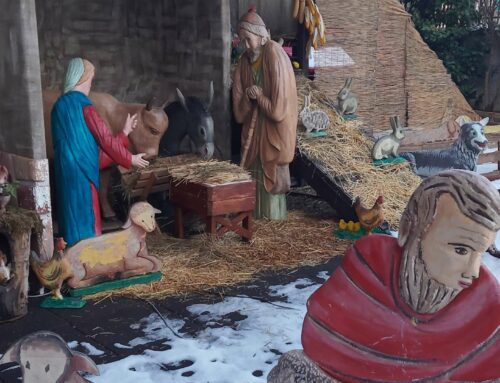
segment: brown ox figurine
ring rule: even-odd
[[[130,103],[122,103],[109,94],[96,92],[90,92],[89,96],[96,109],[99,114],[107,124],[108,128],[115,134],[119,133],[122,129],[128,114],[132,115],[137,113],[137,127],[129,134],[130,145],[130,149],[134,154],[139,153],[146,153],[145,159],[150,160],[156,158],[158,155],[160,141],[168,127],[168,118],[163,109],[165,105],[158,107],[153,107],[151,101],[146,104]],[[60,95],[60,92],[52,90],[43,90],[43,101],[45,132],[47,151],[47,157],[52,160],[53,154],[52,133],[50,120],[52,107]],[[103,218],[113,218],[115,214],[111,206],[107,197],[110,184],[110,170],[105,170],[101,172],[101,184],[99,192],[100,205],[103,212]]]
[[[161,212],[146,202],[137,202],[131,208],[128,219],[123,228],[124,230],[82,240],[67,250],[64,255],[55,255],[49,262],[41,263],[35,253],[31,253],[31,264],[42,285],[50,289],[55,298],[62,299],[60,292],[61,284],[68,278],[67,284],[73,288],[83,287],[118,278],[124,278],[159,271],[161,266],[159,259],[148,254],[145,238],[147,234],[153,232],[156,228],[155,214]]]

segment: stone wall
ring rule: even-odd
[[[35,26],[36,20],[34,0],[20,0],[16,1],[0,0],[0,67],[0,87],[2,99],[0,103],[0,151],[5,151],[32,158],[41,159],[45,157],[45,152],[43,122],[41,106],[40,71],[38,55],[38,45]]]
[[[185,94],[207,98],[210,80],[214,81],[215,96],[213,108],[216,133],[216,143],[223,157],[228,158],[230,151],[230,127],[229,104],[230,68],[230,17],[229,0],[105,0],[36,0],[43,88],[60,88],[63,77],[65,66],[71,57],[84,56],[96,65],[95,90],[108,92],[123,101],[145,102],[154,94],[160,104],[165,98],[174,98],[176,86]]]
[[[48,163],[46,157],[42,107],[39,52],[36,27],[35,0],[0,0],[0,53],[0,87],[2,98],[0,105],[0,164],[7,166],[12,180],[18,182],[18,203],[20,207],[36,211],[44,224],[42,242],[33,243],[32,249],[37,251],[43,259],[50,259],[53,252],[53,244]]]
[[[231,25],[234,32],[236,32],[239,19],[247,12],[251,5],[255,5],[258,13],[271,31],[271,35],[273,38],[284,35],[293,36],[297,34],[298,24],[292,17],[294,2],[294,0],[231,0]]]

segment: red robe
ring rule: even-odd
[[[120,165],[128,169],[131,165],[132,156],[128,149],[128,139],[122,131],[115,137],[111,132],[105,122],[99,115],[93,106],[90,105],[83,108],[84,118],[87,126],[99,146],[99,169],[102,170],[114,164]],[[102,231],[101,217],[98,193],[94,185],[91,183],[93,207],[95,222],[95,235],[101,235]]]
[[[500,288],[495,278],[485,267],[481,267],[480,276],[471,287],[463,291],[446,307],[434,314],[421,315],[413,311],[400,297],[398,281],[402,250],[394,237],[381,235],[371,235],[359,240],[347,251],[341,264],[334,272],[327,282],[312,295],[308,302],[308,312],[303,324],[302,341],[305,353],[332,377],[344,382],[500,382]]]

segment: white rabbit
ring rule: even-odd
[[[339,92],[337,97],[338,99],[338,108],[341,115],[350,114],[354,114],[357,109],[358,103],[357,99],[355,95],[351,93],[352,77],[348,77],[345,82],[344,86]]]
[[[400,143],[405,137],[403,130],[400,123],[399,116],[395,116],[390,118],[391,127],[393,132],[389,135],[384,136],[378,139],[374,145],[372,151],[372,156],[374,160],[380,160],[386,158],[390,156],[397,157],[397,152],[399,148]]]
[[[320,131],[325,130],[329,127],[330,123],[329,117],[324,111],[318,110],[311,111],[310,109],[311,95],[306,95],[304,101],[304,106],[299,115],[300,121],[305,128],[307,133],[314,131]]]

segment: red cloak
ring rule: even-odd
[[[451,303],[437,313],[421,315],[415,312],[401,299],[398,281],[402,250],[394,237],[382,235],[369,235],[358,241],[347,251],[341,264],[334,272],[327,282],[312,295],[308,302],[308,312],[303,324],[302,341],[305,353],[332,377],[343,382],[500,382],[500,344],[499,340],[500,308],[500,288],[495,278],[485,267],[481,267],[480,275],[471,287],[459,293]]]
[[[93,105],[84,107],[83,112],[84,118],[88,128],[94,137],[99,147],[99,169],[102,170],[116,163],[128,169],[131,165],[132,156],[128,149],[129,144],[128,139],[122,131],[115,137],[106,125],[106,123],[98,114]],[[92,201],[94,216],[95,236],[101,235],[102,231],[101,215],[98,192],[94,185],[90,183],[92,195]]]

